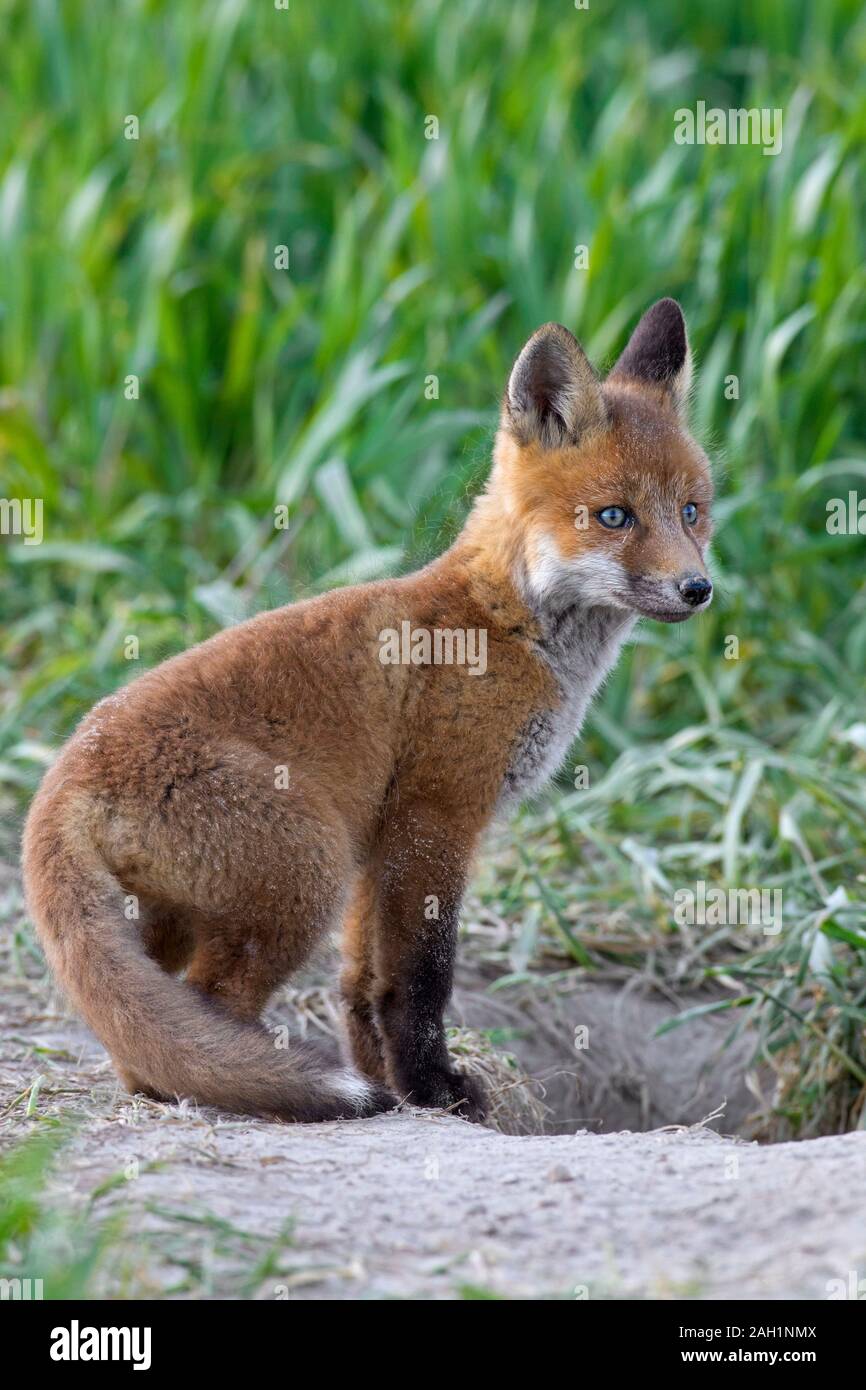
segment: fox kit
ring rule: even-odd
[[[124,1085],[158,1098],[186,1097],[239,1112],[302,1121],[371,1114],[404,1099],[482,1119],[486,1100],[475,1081],[455,1070],[446,1046],[442,1017],[450,995],[458,913],[473,852],[493,814],[538,789],[557,769],[625,638],[640,615],[676,623],[707,607],[713,590],[704,565],[712,493],[708,461],[683,424],[691,358],[681,308],[666,298],[647,311],[612,372],[601,384],[573,334],[555,323],[540,328],[523,347],[507,382],[489,481],[452,548],[417,574],[347,589],[267,612],[169,660],[95,706],[50,769],[30,811],[23,859],[30,909],[49,961],[76,1006],[109,1051]],[[270,995],[336,924],[342,924],[346,1066],[328,1065],[302,1043],[281,1050],[257,1020]]]

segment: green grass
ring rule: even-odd
[[[296,1261],[291,1219],[282,1219],[268,1236],[248,1231],[194,1204],[184,1211],[152,1202],[128,1203],[123,1192],[129,1177],[121,1172],[72,1204],[64,1192],[63,1170],[73,1130],[70,1121],[44,1121],[41,1127],[0,1157],[0,1271],[4,1280],[21,1280],[21,1296],[51,1300],[183,1298],[287,1298],[296,1286],[313,1285],[343,1271],[336,1266],[307,1267]],[[118,1199],[106,1208],[106,1199],[114,1192]],[[153,1171],[160,1163],[151,1163],[145,1171]]]
[[[24,1293],[31,1298],[63,1299],[87,1297],[95,1284],[107,1252],[119,1239],[122,1231],[117,1220],[93,1220],[92,1212],[51,1203],[46,1192],[68,1134],[60,1124],[39,1130],[0,1158],[0,1267],[4,1279],[21,1280]]]
[[[729,0],[728,5],[508,3],[503,0],[362,0],[352,6],[128,3],[104,7],[0,2],[0,492],[44,499],[44,544],[0,543],[0,793],[11,816],[26,800],[56,743],[97,696],[229,620],[333,583],[402,570],[437,550],[454,531],[486,466],[496,404],[510,359],[536,324],[553,317],[573,326],[600,365],[610,364],[641,309],[665,292],[684,302],[699,363],[694,426],[719,463],[718,603],[685,632],[649,627],[620,664],[573,760],[590,767],[590,791],[562,795],[523,822],[532,842],[490,884],[530,970],[550,929],[563,956],[590,967],[615,958],[666,978],[715,981],[759,1017],[764,1048],[779,1069],[778,1122],[787,1133],[847,1126],[862,1115],[866,981],[863,861],[866,626],[863,537],[827,534],[826,501],[866,484],[866,237],[866,19],[857,0]],[[697,880],[785,888],[785,931],[778,941],[671,925],[672,892]],[[784,152],[772,159],[753,147],[676,146],[673,111],[696,104],[782,108]],[[140,667],[122,656],[128,634],[140,640]],[[574,269],[575,245],[590,246],[589,271]],[[273,528],[274,505],[288,506],[288,529]],[[126,116],[139,117],[140,139],[124,139]],[[128,375],[140,377],[139,400],[124,397]],[[739,660],[724,659],[727,636],[739,638]],[[429,115],[439,119],[440,139],[423,138]],[[285,245],[290,269],[274,268],[275,247]],[[737,375],[739,399],[725,399],[725,379]],[[439,399],[424,396],[428,376],[439,377]]]

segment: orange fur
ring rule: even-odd
[[[711,491],[706,461],[679,418],[679,320],[667,309],[660,325],[639,328],[617,374],[602,389],[566,329],[542,330],[526,347],[511,376],[489,484],[452,549],[414,576],[346,589],[258,616],[153,669],[94,708],[62,751],[34,801],[25,834],[24,865],[31,912],[51,966],[131,1087],[159,1097],[186,1096],[241,1111],[300,1120],[369,1113],[392,1104],[392,1091],[424,1105],[454,1105],[471,1118],[483,1115],[484,1097],[449,1061],[443,1033],[461,895],[479,835],[497,810],[550,775],[637,614],[652,610],[673,620],[687,614],[673,587],[687,570],[702,574]],[[349,1056],[365,1078],[329,1067],[304,1046],[280,1051],[256,1020],[270,993],[306,959],[316,940],[342,920],[344,924],[344,988]],[[460,664],[383,662],[383,632],[484,633],[484,671]],[[607,531],[595,514],[613,505],[630,508],[637,520],[626,532]],[[701,520],[690,528],[680,518],[684,503],[697,502]],[[577,528],[576,507],[591,519]]]

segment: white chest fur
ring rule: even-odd
[[[561,766],[571,744],[578,734],[592,699],[617,659],[622,643],[635,621],[621,610],[604,607],[583,608],[576,605],[561,612],[544,614],[544,637],[536,646],[537,657],[547,665],[555,678],[561,699],[554,706],[534,712],[521,730],[511,752],[502,790],[501,805],[506,805],[540,790]]]

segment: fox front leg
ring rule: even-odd
[[[417,1106],[452,1108],[457,1115],[478,1121],[487,1113],[483,1088],[473,1079],[455,1070],[446,1045],[443,1015],[452,991],[458,917],[471,845],[465,831],[425,809],[402,807],[399,821],[386,830],[380,885],[376,1010],[391,1082],[400,1097]]]
[[[375,1008],[376,996],[375,960],[379,921],[378,888],[374,874],[366,872],[356,885],[343,927],[341,986],[344,1008],[344,1033],[350,1061],[361,1073],[377,1083],[385,1084],[386,1072],[384,1048]]]

